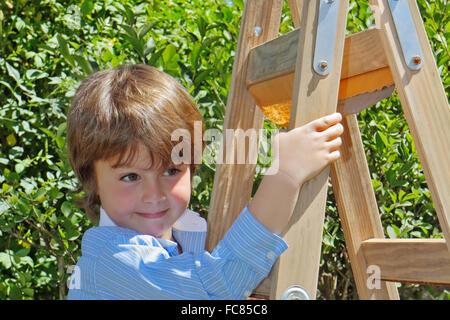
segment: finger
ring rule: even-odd
[[[323,134],[324,138],[326,141],[330,141],[340,136],[341,136],[344,131],[344,128],[340,122],[329,127],[325,130],[320,133]]]
[[[328,160],[331,162],[333,162],[339,159],[340,158],[340,154],[339,150],[336,150],[328,154]]]
[[[321,131],[325,130],[331,126],[338,123],[342,120],[342,115],[339,113],[334,113],[320,118],[312,122],[312,123],[317,131]]]
[[[331,153],[332,152],[336,150],[340,147],[341,147],[342,143],[342,139],[339,137],[330,141],[326,144]]]

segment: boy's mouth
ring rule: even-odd
[[[169,210],[167,209],[162,211],[151,213],[147,213],[137,212],[135,213],[142,217],[148,219],[155,219],[163,217],[167,212]]]

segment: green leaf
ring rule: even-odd
[[[191,63],[195,71],[197,69],[198,65],[199,55],[202,48],[202,45],[199,43],[195,43],[192,49],[191,54]]]
[[[154,39],[150,37],[147,41],[145,45],[144,53],[144,57],[148,57],[146,56],[151,53],[155,50],[155,44]]]
[[[164,50],[163,55],[162,53],[163,62],[163,66],[166,72],[174,76],[179,68],[178,63],[178,61],[180,58],[177,52],[177,49],[173,44],[169,44]]]
[[[398,233],[400,233],[398,229],[398,227],[390,225],[388,226],[387,226],[386,230],[389,237],[389,238],[393,239],[397,238],[397,234],[396,229],[398,230]]]
[[[73,228],[65,229],[67,230],[65,236],[67,240],[72,241],[73,241],[80,237],[81,233],[76,229],[72,227]]]
[[[94,72],[94,71],[90,62],[81,56],[79,55],[73,55],[73,59],[77,62],[78,66],[82,69],[85,74],[88,75]]]
[[[58,45],[59,43],[60,52],[62,55],[69,63],[72,67],[76,67],[74,60],[71,54],[70,53],[69,48],[67,43],[61,35],[58,35],[57,37]]]
[[[64,193],[60,192],[61,191],[57,188],[54,187],[50,190],[49,195],[52,199],[59,199],[63,197],[64,195]]]
[[[91,13],[94,8],[94,4],[92,0],[84,0],[82,4],[80,9],[81,13],[85,16]]]
[[[27,296],[33,298],[34,296],[34,289],[30,288],[22,288],[23,293]]]
[[[64,216],[69,217],[72,212],[72,210],[71,206],[69,202],[65,201],[61,206],[61,210],[64,215]]]
[[[192,183],[192,185],[194,189],[198,187],[197,186],[201,183],[202,179],[197,175],[194,175]]]
[[[123,34],[122,37],[130,43],[135,51],[137,52],[140,57],[143,57],[144,53],[144,49],[143,45],[140,40],[134,37],[130,36],[126,34]]]
[[[16,20],[15,26],[19,32],[23,30],[26,26],[26,24],[23,19],[22,20],[19,16]]]
[[[388,192],[390,196],[392,203],[396,203],[397,201],[397,194],[394,192],[389,190]]]
[[[64,137],[57,137],[56,136],[55,141],[59,149],[64,149],[62,148],[66,145],[65,144],[66,141]]]
[[[378,152],[382,152],[384,149],[384,148],[388,146],[388,142],[386,136],[382,133],[379,131],[377,131],[375,135],[375,139],[376,147],[378,151]]]
[[[28,248],[23,248],[19,250],[13,254],[18,257],[22,258],[28,255],[30,251],[30,249]]]
[[[19,163],[15,165],[15,171],[19,174],[24,171],[25,167],[23,164],[24,163]]]
[[[45,78],[48,76],[48,73],[42,71],[37,69],[28,69],[26,73],[26,77],[30,80],[35,80]]]
[[[138,37],[139,39],[143,39],[147,33],[151,30],[154,25],[154,23],[145,23],[141,28],[138,33]]]
[[[2,84],[8,88],[12,94],[16,99],[17,100],[19,105],[23,104],[22,103],[22,100],[20,94],[19,96],[11,86],[9,83],[2,81],[0,81],[0,84]]]
[[[121,26],[130,37],[134,39],[139,40],[136,32],[133,27],[132,27],[128,25],[122,24]]]
[[[135,16],[133,12],[129,7],[130,6],[125,5],[124,7],[127,20],[128,24],[130,25],[134,25],[136,21]]]
[[[169,63],[173,61],[177,54],[177,50],[175,46],[173,44],[169,44],[165,49],[162,56],[165,63]]]
[[[17,142],[14,134],[13,133],[9,135],[8,135],[6,139],[8,145],[10,146],[14,146]]]
[[[327,246],[335,247],[334,246],[334,237],[333,239],[330,235],[326,234],[323,237],[323,243]]]
[[[4,183],[2,185],[2,191],[5,193],[9,191],[12,187],[11,185]]]
[[[21,82],[20,73],[18,71],[7,62],[5,62],[8,73],[18,84],[21,84],[22,80]]]
[[[4,252],[0,252],[0,263],[5,269],[9,269],[11,266],[11,258],[9,254]]]
[[[207,23],[205,19],[204,18],[200,16],[196,21],[198,29],[202,38],[205,36],[207,28]]]
[[[22,294],[20,289],[19,288],[16,284],[13,283],[10,285],[9,296],[12,300],[18,300],[22,298]]]
[[[44,201],[46,197],[45,196],[47,192],[45,188],[40,188],[34,195],[34,200],[41,202],[43,202]]]
[[[156,66],[158,61],[162,55],[164,50],[156,50],[158,51],[154,52],[150,55],[150,59],[148,60],[148,64],[152,66]]]
[[[194,84],[197,86],[199,85],[211,74],[212,70],[208,69],[209,70],[204,70],[199,73],[195,78],[194,80]]]

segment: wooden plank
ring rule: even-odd
[[[342,100],[357,96],[367,92],[371,92],[378,91],[385,87],[388,87],[395,84],[394,83],[389,67],[384,67],[372,71],[368,71],[364,73],[352,76],[347,78],[341,79],[339,91],[339,100]]]
[[[250,69],[247,80],[248,89],[259,106],[266,110],[277,107],[276,104],[289,104],[292,99],[292,94],[295,71],[295,60],[298,52],[294,49],[298,46],[299,28],[280,37],[254,48],[250,54]],[[368,92],[373,92],[394,84],[383,49],[380,45],[380,29],[371,29],[346,37],[339,94],[339,101]]]
[[[275,77],[279,74],[287,72],[295,72],[295,65],[297,54],[295,49],[298,45],[299,35],[301,30],[299,28],[253,48],[250,53],[250,69],[248,73],[247,83],[250,84],[269,78]],[[353,76],[388,66],[388,62],[382,46],[379,45],[381,40],[381,30],[376,28],[372,28],[346,37],[345,42],[341,76],[342,80]]]
[[[408,123],[421,163],[444,236],[450,253],[450,125],[450,109],[423,23],[416,1],[410,0],[408,2],[423,54],[423,67],[418,71],[411,71],[405,63],[388,4],[386,0],[370,0],[377,26],[381,29],[383,33],[381,38],[402,105],[405,117]]]
[[[247,0],[244,9],[230,87],[224,125],[224,129],[233,129],[240,128],[244,130],[251,128],[258,130],[263,127],[263,116],[247,89],[246,84],[248,65],[248,54],[253,47],[278,36],[282,7],[282,0]],[[208,217],[208,230],[206,244],[207,250],[212,251],[250,199],[255,169],[255,164],[217,164],[212,195]],[[254,33],[255,26],[262,26],[262,34],[258,36]],[[229,145],[235,152],[236,146],[233,140]],[[225,153],[229,151],[224,147]],[[228,145],[225,140],[224,146]]]
[[[272,281],[271,299],[279,299],[285,290],[292,285],[300,285],[304,287],[310,292],[312,299],[315,299],[316,295],[321,249],[324,216],[329,172],[328,168],[302,186],[292,218],[287,228],[283,233],[283,237],[289,245],[288,249],[278,260],[272,271],[271,277]],[[300,31],[297,52],[301,53],[297,58],[295,69],[296,75],[294,83],[293,106],[291,113],[291,123],[290,128],[298,127],[327,114],[332,113],[336,110],[342,59],[344,46],[348,1],[339,1],[338,16],[333,68],[327,77],[320,76],[315,73],[312,66],[319,5],[320,1],[305,1],[303,5]]]
[[[361,248],[362,252],[366,259],[368,265],[373,265],[379,268],[381,279],[387,281],[408,282],[424,284],[441,285],[450,285],[450,257],[445,240],[441,239],[371,239],[363,242]]]
[[[273,280],[273,269],[270,275],[260,283],[260,285],[254,290],[253,295],[255,297],[270,297],[272,284]],[[300,27],[300,23],[302,12],[303,4],[304,0],[288,0],[289,2],[290,9],[294,26],[296,28]],[[284,109],[286,114],[289,115],[291,107],[291,101],[287,102],[289,103],[280,107]],[[276,108],[276,113],[274,116],[280,115],[280,108]],[[288,121],[284,125],[287,127],[289,124],[289,116]],[[278,124],[281,121],[273,121]],[[296,53],[297,48],[293,48]],[[270,118],[272,122],[274,117]],[[274,108],[269,109],[274,111]],[[267,113],[263,110],[264,114]],[[293,88],[291,88],[291,93]],[[273,88],[270,89],[273,90]]]
[[[292,18],[293,24],[295,28],[299,27],[301,23],[301,15],[303,3],[303,0],[288,0],[289,5]]]
[[[346,107],[350,102],[356,99],[363,100],[368,100],[372,102],[361,106],[359,111],[385,98],[383,91],[386,88],[394,87],[393,79],[389,68],[385,67],[372,71],[340,80],[338,111],[344,114],[353,113],[356,111]],[[278,77],[261,82],[256,85],[249,87],[249,91],[267,118],[278,125],[286,127],[289,126],[290,114],[292,103],[289,92],[293,91],[294,73],[280,74]],[[366,96],[379,95],[380,98],[374,101]]]
[[[340,149],[341,157],[331,167],[331,179],[335,198],[345,239],[346,247],[350,260],[359,298],[364,300],[373,299],[400,299],[395,284],[381,281],[379,288],[367,286],[367,281],[370,274],[366,272],[369,265],[361,251],[361,245],[365,240],[373,238],[384,238],[383,230],[379,216],[379,212],[372,184],[356,116],[357,115],[347,115],[343,120],[344,132],[342,136],[342,145]]]

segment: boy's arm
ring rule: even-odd
[[[270,231],[276,234],[281,234],[288,222],[296,204],[299,192],[301,186],[293,181],[292,179],[283,172],[278,172],[277,174],[265,176],[261,182],[259,187],[248,207],[250,211],[259,222]]]
[[[285,133],[280,133],[275,137],[273,148],[275,154],[273,163],[268,172],[273,173],[264,177],[252,201],[249,205],[249,210],[261,224],[274,233],[280,234],[286,226],[293,212],[301,185],[316,175],[328,165],[340,157],[338,149],[341,144],[340,135],[344,132],[341,123],[342,117],[339,112],[325,117],[320,118],[305,125]]]

